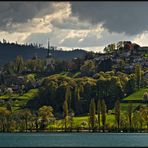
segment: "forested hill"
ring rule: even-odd
[[[31,45],[21,45],[13,43],[1,43],[0,41],[0,65],[6,64],[6,63],[15,59],[17,55],[22,55],[24,59],[29,59],[36,55],[40,58],[45,58],[47,54],[47,49],[42,47],[38,47]],[[86,51],[77,49],[76,50],[70,51],[54,50],[51,51],[52,54],[54,58],[62,60],[69,60],[76,57],[83,57],[86,53]]]

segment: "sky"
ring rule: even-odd
[[[104,47],[111,43],[116,43],[120,41],[131,41],[138,44],[142,46],[148,46],[148,2],[127,2],[89,2],[90,1],[82,2],[74,1],[58,2],[54,1],[22,2],[9,2],[0,2],[0,42],[4,39],[10,42],[17,42],[21,44],[26,43],[36,43],[41,44],[45,47],[47,47],[47,43],[48,37],[52,46],[56,46],[65,50],[69,50],[77,48],[88,50],[88,51],[101,52],[103,51]]]

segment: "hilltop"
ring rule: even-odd
[[[32,44],[28,45],[24,45],[26,44],[21,45],[16,43],[9,43],[3,42],[5,43],[0,42],[0,65],[2,65],[7,63],[13,60],[18,56],[16,55],[20,55],[26,60],[30,59],[36,55],[40,58],[43,59],[45,59],[47,54],[47,48],[45,48],[35,45]],[[61,60],[71,60],[71,59],[76,57],[80,57],[80,58],[85,56],[86,53],[87,52],[81,49],[76,49],[71,51],[55,50],[51,50],[51,52],[54,58]]]

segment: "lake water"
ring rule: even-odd
[[[104,147],[102,146],[110,147],[123,146],[121,147],[132,146],[139,146],[144,147],[142,146],[148,147],[148,133],[0,133],[0,146],[3,147],[37,147],[41,146],[44,147],[56,146],[60,147],[71,146],[82,146],[86,147],[89,146],[93,146],[100,147],[98,146]]]

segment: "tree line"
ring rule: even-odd
[[[147,118],[148,111],[148,107],[146,106],[141,106],[139,110],[133,110],[133,108],[131,102],[128,106],[128,110],[124,113],[121,113],[120,104],[119,100],[117,100],[115,104],[113,117],[114,119],[113,125],[108,125],[106,122],[107,115],[108,115],[105,102],[103,99],[99,100],[96,104],[94,99],[91,99],[91,101],[89,107],[88,121],[83,121],[80,125],[74,126],[74,114],[72,114],[68,106],[67,100],[65,99],[63,106],[63,115],[61,119],[62,121],[60,127],[58,128],[57,122],[59,119],[55,117],[53,108],[50,106],[42,106],[39,110],[35,111],[28,109],[23,109],[16,111],[15,112],[11,110],[11,107],[7,106],[7,108],[1,107],[0,108],[0,131],[3,132],[33,132],[46,131],[44,130],[50,131],[54,131],[54,127],[56,129],[60,129],[60,131],[67,131],[72,132],[72,130],[76,130],[79,131],[83,130],[87,130],[90,132],[122,132],[120,131],[127,132],[142,132],[144,128],[148,130],[148,116]]]
[[[43,79],[41,87],[39,89],[39,93],[37,97],[29,101],[28,102],[27,107],[37,109],[41,106],[45,105],[49,105],[53,106],[56,112],[62,112],[62,107],[64,100],[65,96],[67,100],[69,108],[73,110],[76,114],[77,115],[84,114],[89,112],[89,105],[92,97],[93,98],[94,98],[96,102],[100,99],[104,99],[107,106],[107,109],[112,109],[114,106],[117,99],[121,100],[125,97],[131,94],[143,86],[145,82],[142,76],[138,74],[134,73],[129,75],[124,73],[111,71],[107,71],[109,72],[100,72],[95,74],[94,77],[87,77],[75,78],[59,74],[52,75],[47,77]],[[139,67],[134,71],[138,71]],[[34,102],[38,100],[38,104]]]

